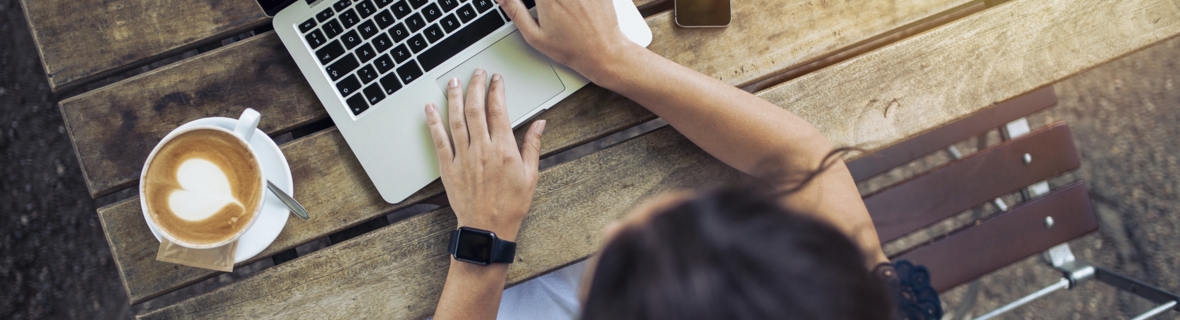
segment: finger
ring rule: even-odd
[[[490,143],[489,134],[487,126],[487,120],[485,115],[486,105],[485,95],[487,94],[486,79],[486,72],[482,69],[477,68],[473,74],[468,87],[464,110],[471,145],[478,146],[482,143]]]
[[[515,144],[514,136],[511,129],[511,123],[508,115],[503,77],[495,73],[492,77],[487,99],[487,118],[489,130],[492,141],[499,143]]]
[[[521,154],[523,162],[527,171],[535,179],[539,163],[539,156],[541,152],[541,138],[546,124],[546,120],[538,120],[531,125],[525,137],[521,150]]]
[[[441,170],[445,170],[453,160],[453,151],[444,125],[440,114],[436,105],[432,103],[428,103],[425,108],[427,122]]]
[[[447,93],[448,105],[448,114],[452,138],[454,142],[454,147],[456,154],[462,154],[469,146],[469,136],[467,124],[464,115],[464,104],[460,82],[457,78],[452,78],[448,83]]]
[[[536,39],[542,32],[537,21],[533,19],[527,7],[523,4],[522,0],[496,0],[508,16],[521,32],[523,37],[534,46],[538,44],[532,43],[532,39]]]

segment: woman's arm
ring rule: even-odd
[[[491,231],[504,240],[515,241],[524,218],[529,210],[537,181],[540,140],[545,124],[545,120],[535,121],[526,134],[523,145],[518,150],[507,113],[504,91],[504,78],[493,74],[489,88],[484,90],[487,77],[484,70],[477,69],[473,75],[465,98],[462,93],[460,80],[452,78],[448,83],[448,120],[443,120],[437,106],[428,103],[425,110],[440,168],[441,177],[459,227],[471,227]],[[445,284],[436,310],[435,319],[495,319],[505,283],[507,264],[499,263],[483,266],[452,259]],[[451,133],[449,137],[445,126],[450,126]]]
[[[628,40],[618,28],[610,0],[550,0],[537,2],[539,21],[531,19],[520,0],[499,0],[530,44],[556,61],[571,67],[597,84],[634,100],[662,118],[705,151],[732,167],[768,182],[780,189],[790,189],[809,173],[819,168],[826,155],[833,149],[831,143],[810,123],[784,109],[727,84],[672,62]],[[844,163],[838,161],[800,190],[784,197],[781,202],[789,209],[828,221],[850,236],[866,253],[870,266],[886,261],[867,210]]]

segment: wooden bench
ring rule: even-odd
[[[963,0],[883,0],[817,3],[804,0],[735,1],[734,24],[722,30],[677,29],[666,11],[646,17],[656,38],[650,49],[682,64],[737,86],[750,86],[795,70],[816,70],[756,94],[815,123],[836,145],[881,149],[1179,34],[1180,12],[1176,0],[1021,0],[983,10],[984,2]],[[99,197],[134,186],[143,158],[160,137],[182,123],[205,116],[232,116],[247,106],[263,111],[262,130],[274,136],[322,122],[326,115],[274,35],[266,32],[64,100],[59,103],[92,196]],[[382,314],[394,318],[417,318],[431,313],[445,274],[444,233],[454,228],[453,215],[445,207],[400,221],[262,271],[214,291],[146,314],[141,317],[230,317]],[[598,246],[600,228],[652,194],[676,188],[699,187],[738,179],[738,174],[700,151],[671,128],[661,128],[582,158],[544,170],[534,206],[520,236],[519,260],[508,272],[513,284],[587,257]],[[90,1],[22,1],[54,90],[60,92],[267,24],[269,20],[250,0],[167,4],[134,0]],[[271,247],[242,265],[262,260],[441,195],[441,185],[434,183],[400,204],[383,203],[337,131],[330,127],[281,145],[294,173],[295,196],[312,212],[312,221],[291,220]],[[98,213],[132,305],[211,277],[219,273],[154,261],[156,247],[133,197],[102,208]],[[545,136],[544,157],[655,119],[653,115],[629,100],[595,86],[588,86],[542,115],[551,122]],[[932,21],[965,15],[959,19],[924,33]],[[895,42],[898,33],[917,35]],[[659,4],[641,0],[638,4],[651,8]]]

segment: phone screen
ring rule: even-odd
[[[686,27],[727,26],[730,22],[731,5],[730,0],[675,0],[675,18],[678,25]]]

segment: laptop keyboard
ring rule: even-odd
[[[502,10],[491,10],[497,6],[494,0],[340,0],[297,26],[309,47],[354,115],[359,115],[386,98],[502,26],[508,21]],[[531,8],[535,1],[524,1]]]

